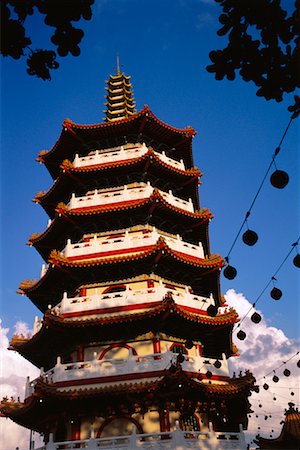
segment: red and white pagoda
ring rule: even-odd
[[[44,315],[35,319],[32,337],[13,336],[10,347],[40,368],[40,377],[27,381],[24,402],[4,398],[1,404],[2,413],[21,425],[44,435],[44,450],[85,448],[90,449],[170,449],[243,450],[247,448],[243,431],[247,427],[248,399],[256,381],[247,370],[244,376],[229,378],[228,359],[238,351],[232,341],[232,329],[238,318],[235,310],[226,308],[220,291],[219,280],[224,261],[220,256],[211,254],[208,227],[212,214],[208,209],[200,209],[198,189],[201,172],[193,165],[192,142],[195,132],[190,126],[179,130],[160,121],[147,106],[136,114],[130,78],[119,71],[108,80],[106,116],[102,124],[80,125],[65,119],[58,141],[50,151],[42,151],[36,159],[45,165],[54,181],[49,190],[38,194],[34,200],[41,205],[49,217],[48,227],[42,232],[33,234],[29,240],[45,261],[39,280],[27,280],[21,283],[19,292],[26,295]]]

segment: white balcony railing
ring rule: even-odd
[[[198,310],[206,311],[209,306],[214,304],[213,296],[205,297],[190,293],[187,286],[185,291],[179,291],[165,287],[161,281],[159,286],[155,287],[136,290],[130,289],[128,284],[125,291],[115,292],[109,292],[102,294],[78,296],[69,298],[65,292],[62,300],[55,308],[56,312],[62,315],[66,314],[71,315],[80,312],[83,314],[92,311],[111,309],[116,309],[130,305],[145,305],[148,303],[160,302],[168,292],[171,292],[175,303],[182,306],[186,306],[194,308]]]
[[[145,144],[135,143],[137,144],[129,143],[124,145],[120,146],[107,150],[96,150],[89,153],[88,155],[80,157],[77,153],[74,158],[73,162],[74,168],[90,166],[93,165],[98,165],[127,160],[133,159],[144,155],[149,151]],[[154,151],[155,155],[162,161],[171,166],[185,171],[185,166],[183,160],[178,161],[174,159],[167,156],[164,151],[161,153]]]
[[[74,380],[78,386],[78,379],[84,385],[86,380],[97,379],[97,383],[101,383],[101,378],[110,377],[110,382],[114,382],[114,377],[126,376],[135,374],[138,380],[140,374],[149,372],[153,373],[162,371],[170,367],[172,363],[176,363],[178,354],[174,353],[169,350],[164,353],[158,353],[147,355],[133,355],[132,350],[130,349],[128,358],[104,359],[99,360],[97,352],[95,352],[95,359],[87,361],[62,364],[59,356],[56,365],[45,373],[41,368],[41,377],[50,383],[69,382],[71,386]],[[214,363],[218,360],[199,356],[192,356],[183,354],[184,360],[181,364],[184,371],[195,373],[195,378],[200,374],[206,375],[207,370],[211,372],[213,376],[224,377],[229,377],[228,364],[225,354],[220,361],[220,368],[215,368]],[[25,399],[34,392],[36,380],[30,381],[27,379]]]
[[[186,255],[202,259],[204,258],[203,248],[200,241],[197,245],[183,241],[180,235],[174,236],[167,234],[149,226],[145,226],[139,231],[133,231],[127,229],[123,231],[113,232],[109,236],[107,233],[97,234],[87,238],[84,242],[71,243],[70,239],[67,240],[67,246],[62,250],[62,255],[67,258],[92,255],[105,254],[105,255],[123,253],[130,253],[142,250],[144,248],[155,245],[160,237],[164,238],[167,244],[171,249]]]
[[[54,442],[52,433],[50,436],[49,443],[35,450],[57,450],[63,448],[67,448],[71,450],[77,448],[83,448],[91,450],[135,450],[139,449],[152,450],[242,450],[246,450],[247,446],[243,429],[241,424],[239,427],[239,432],[215,432],[210,422],[208,431],[184,431],[180,429],[178,421],[176,421],[175,429],[169,432],[154,433],[148,434],[137,434],[135,426],[131,435],[115,437],[99,438],[95,438],[95,433],[93,429],[91,432],[91,437],[87,439],[72,441]]]
[[[73,193],[67,206],[70,209],[74,209],[91,207],[100,206],[118,203],[123,203],[136,200],[141,200],[149,198],[152,194],[154,188],[149,183],[136,183],[119,187],[108,189],[89,191],[86,195],[78,197]],[[188,212],[194,212],[194,207],[191,198],[187,201],[173,195],[172,191],[166,192],[158,190],[165,200],[170,204]]]

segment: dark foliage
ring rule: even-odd
[[[214,73],[217,80],[222,80],[225,76],[230,80],[235,80],[237,70],[244,81],[253,81],[258,88],[256,94],[268,100],[273,99],[279,102],[283,100],[283,94],[293,92],[300,84],[299,57],[299,12],[300,0],[295,0],[295,9],[291,16],[282,8],[280,0],[215,0],[222,8],[223,13],[218,17],[222,26],[217,33],[220,37],[228,34],[228,46],[222,50],[211,51],[209,55],[212,62],[207,68],[207,72]]]
[[[50,71],[58,68],[59,64],[56,60],[57,54],[62,57],[66,56],[70,53],[74,56],[78,56],[80,53],[79,45],[84,34],[82,30],[73,26],[71,22],[78,21],[81,19],[90,20],[92,16],[91,6],[95,0],[3,0],[1,3],[1,52],[3,56],[7,56],[17,59],[27,56],[27,74],[34,75],[45,80],[51,79]],[[25,24],[26,17],[39,12],[44,18],[44,22],[47,26],[54,27],[54,31],[51,37],[51,41],[57,49],[38,49],[32,50],[30,47],[32,42],[26,31]]]

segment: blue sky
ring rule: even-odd
[[[255,86],[239,81],[217,81],[204,69],[209,62],[209,51],[222,47],[222,39],[217,36],[219,7],[211,0],[95,0],[92,20],[81,24],[85,32],[80,57],[60,58],[60,68],[54,72],[52,82],[46,82],[27,75],[24,63],[7,59],[2,60],[1,77],[1,208],[2,218],[1,239],[1,317],[5,335],[11,336],[18,321],[25,321],[31,329],[35,313],[41,315],[27,298],[16,294],[19,283],[26,278],[39,278],[42,260],[35,250],[24,244],[33,232],[43,231],[47,224],[47,217],[41,207],[30,202],[37,192],[47,190],[52,182],[44,166],[34,161],[41,149],[51,149],[59,136],[63,119],[68,117],[78,123],[100,123],[103,117],[105,86],[104,82],[116,69],[116,54],[120,55],[121,69],[131,76],[138,110],[146,103],[161,120],[180,128],[191,125],[199,132],[194,140],[194,162],[204,174],[200,191],[201,206],[210,208],[215,216],[210,227],[211,251],[226,255],[249,207],[274,153],[290,117],[286,107],[293,102],[293,94],[282,103],[268,102],[255,96]],[[299,118],[292,123],[277,160],[278,168],[288,171],[290,182],[284,190],[274,189],[267,180],[249,217],[249,227],[258,233],[259,239],[255,247],[247,247],[239,239],[232,253],[231,263],[238,269],[238,276],[230,282],[221,276],[222,293],[232,289],[244,295],[231,295],[231,303],[238,308],[242,318],[249,307],[248,301],[253,303],[283,260],[299,234]],[[243,342],[242,350],[250,349],[243,362],[253,364],[260,350],[260,375],[264,375],[264,353],[261,349],[273,349],[268,356],[268,371],[286,356],[295,353],[295,341],[299,336],[299,270],[292,265],[293,253],[278,274],[277,286],[283,291],[282,299],[276,302],[270,298],[268,289],[257,305],[264,316],[264,327],[259,335],[257,326],[248,321],[243,322],[250,339]],[[30,18],[29,25],[34,47],[47,46],[49,35],[38,16]],[[262,335],[266,341],[268,332],[272,344],[257,345]],[[278,410],[280,415],[287,402],[287,396]]]
[[[159,118],[176,127],[191,125],[199,132],[194,141],[194,162],[204,174],[200,191],[201,206],[209,207],[215,215],[210,228],[212,251],[226,255],[264,174],[289,119],[287,107],[292,101],[292,95],[282,103],[268,102],[255,96],[255,86],[239,81],[217,81],[204,68],[209,62],[208,51],[222,47],[222,39],[217,36],[219,7],[209,0],[173,1],[118,1],[95,1],[92,21],[82,23],[85,33],[81,48],[81,57],[60,58],[61,67],[54,73],[51,83],[27,76],[23,62],[4,59],[2,65],[2,119],[1,123],[2,171],[2,315],[4,323],[10,327],[18,320],[31,321],[35,311],[28,300],[15,294],[19,282],[26,278],[38,277],[41,261],[35,250],[26,246],[25,242],[31,233],[45,229],[47,219],[42,209],[30,201],[38,191],[47,189],[52,182],[45,168],[34,161],[40,149],[50,149],[58,137],[63,119],[67,117],[78,123],[96,123],[102,121],[104,105],[104,80],[115,71],[117,52],[120,56],[122,70],[131,75],[138,110],[146,103]],[[290,182],[284,190],[273,189],[267,180],[249,219],[249,227],[257,231],[260,241],[252,248],[245,246],[240,239],[233,250],[231,262],[238,270],[238,277],[230,282],[221,277],[223,293],[230,287],[245,294],[250,301],[254,301],[284,258],[293,242],[298,238],[299,222],[299,164],[297,124],[295,119],[289,131],[277,161],[278,167],[289,172]],[[291,338],[299,335],[298,316],[299,278],[291,256],[278,275],[277,286],[283,290],[283,298],[277,303],[266,292],[259,305],[271,323],[284,329]],[[41,17],[30,17],[29,27],[33,42],[38,48],[47,45],[48,36],[41,22]]]

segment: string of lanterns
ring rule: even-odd
[[[248,246],[252,246],[256,244],[258,240],[258,235],[255,231],[250,229],[248,225],[248,219],[251,213],[251,211],[256,201],[268,175],[274,164],[275,170],[270,177],[270,182],[273,187],[279,189],[285,188],[289,181],[289,175],[284,171],[278,169],[275,161],[281,149],[281,146],[292,122],[299,115],[299,111],[294,111],[277,147],[273,155],[270,163],[258,189],[239,229],[227,255],[225,259],[228,265],[224,268],[223,273],[224,277],[230,280],[234,279],[237,275],[237,271],[235,267],[229,264],[230,256],[235,245],[245,225],[247,228],[242,237],[243,242]],[[299,268],[300,266],[300,256],[298,252],[293,261],[295,266]]]
[[[295,242],[291,244],[291,248],[277,269],[274,274],[263,289],[252,305],[244,316],[240,321],[233,331],[240,327],[242,323],[248,315],[256,305],[262,296],[271,284],[273,284],[273,288],[270,292],[270,296],[275,300],[279,300],[282,296],[282,291],[274,285],[278,279],[276,277],[279,272],[289,257],[292,252],[297,248],[300,238],[300,236]],[[258,312],[254,312],[251,317],[251,321],[257,325],[261,320],[261,316]],[[239,330],[237,334],[237,339],[243,340],[246,338],[246,334],[243,330]],[[296,262],[300,262],[300,256],[297,250],[297,254],[293,261],[296,266],[295,260],[298,255]]]

